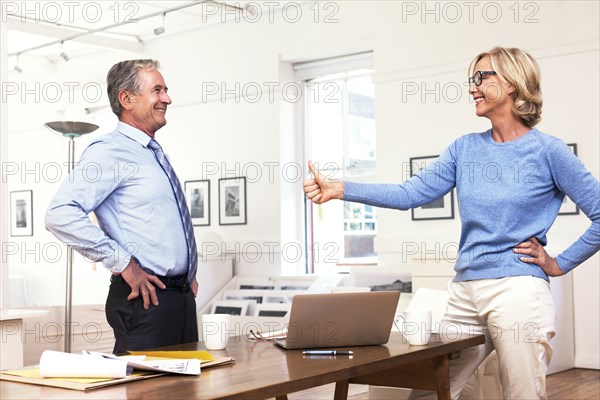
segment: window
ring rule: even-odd
[[[376,142],[374,103],[374,86],[372,80],[372,53],[368,53],[323,61],[321,66],[316,62],[295,67],[300,74],[310,71],[310,77],[304,78],[306,159],[311,159],[323,173],[330,177],[363,182],[372,182],[375,176],[376,158],[375,146]],[[307,204],[307,234],[311,258],[307,271],[319,274],[341,272],[347,264],[360,264],[377,262],[373,244],[377,231],[376,211],[373,207],[355,203],[333,201],[322,205]]]

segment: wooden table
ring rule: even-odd
[[[0,399],[194,399],[250,399],[271,398],[286,399],[286,394],[336,382],[335,399],[346,399],[349,383],[354,383],[413,388],[437,391],[439,399],[449,399],[448,361],[463,349],[484,343],[484,335],[467,336],[457,341],[444,343],[435,334],[427,346],[409,346],[400,332],[392,332],[389,342],[383,346],[354,347],[354,356],[318,357],[304,356],[300,350],[283,350],[269,342],[252,341],[243,336],[231,338],[226,350],[211,352],[216,356],[234,356],[236,363],[203,370],[200,376],[169,375],[85,392],[10,382],[0,381]],[[172,350],[188,350],[205,349],[202,342],[164,348]]]

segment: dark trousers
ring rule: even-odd
[[[124,353],[128,350],[139,350],[194,342],[198,342],[198,332],[195,299],[185,277],[178,279],[160,278],[168,286],[164,289],[156,288],[159,305],[155,307],[151,302],[148,310],[143,309],[142,295],[128,302],[127,298],[131,292],[131,288],[120,275],[113,275],[106,303],[106,319],[113,329],[116,342],[113,352],[117,354]]]

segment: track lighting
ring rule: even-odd
[[[166,13],[163,13],[162,16],[162,26],[158,27],[153,30],[154,34],[158,36],[159,35],[163,34],[165,31],[165,19]]]
[[[51,41],[47,43],[35,45],[31,47],[6,54],[10,57],[63,43],[67,41],[72,41],[90,35],[94,35],[103,32],[107,32],[115,34],[122,34],[117,32],[110,32],[114,29],[131,22],[132,21],[124,21],[114,24],[110,24],[104,27],[96,29],[86,29],[82,31],[60,39]],[[155,35],[161,35],[166,31],[165,22],[165,17],[167,13],[182,10],[187,8],[205,3],[205,1],[190,2],[166,9],[140,16],[136,16],[136,21],[144,20],[156,17],[162,15],[163,21],[162,26],[158,27],[153,30]],[[212,0],[211,1],[220,5],[233,8],[241,12],[245,10],[250,15],[254,16],[258,9],[256,6],[248,4],[243,7],[237,6],[222,1]],[[59,57],[66,61],[69,56],[61,50]],[[124,34],[128,36],[134,36],[139,43],[144,43],[143,38],[130,34]],[[15,70],[20,72],[23,70],[19,67],[14,67]],[[61,25],[50,20],[45,22],[56,24],[54,25]],[[50,58],[49,62],[55,62],[56,58]]]
[[[63,50],[63,46],[64,42],[65,41],[61,42],[61,51],[59,55],[59,57],[63,59],[66,63],[67,62],[71,59],[70,58]]]
[[[21,74],[22,72],[23,74],[23,69],[19,66],[19,62],[20,54],[17,54],[17,59],[15,67],[13,68],[14,70],[15,71]]]

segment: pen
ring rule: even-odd
[[[302,352],[305,355],[352,355],[354,351],[336,350],[307,350]]]

